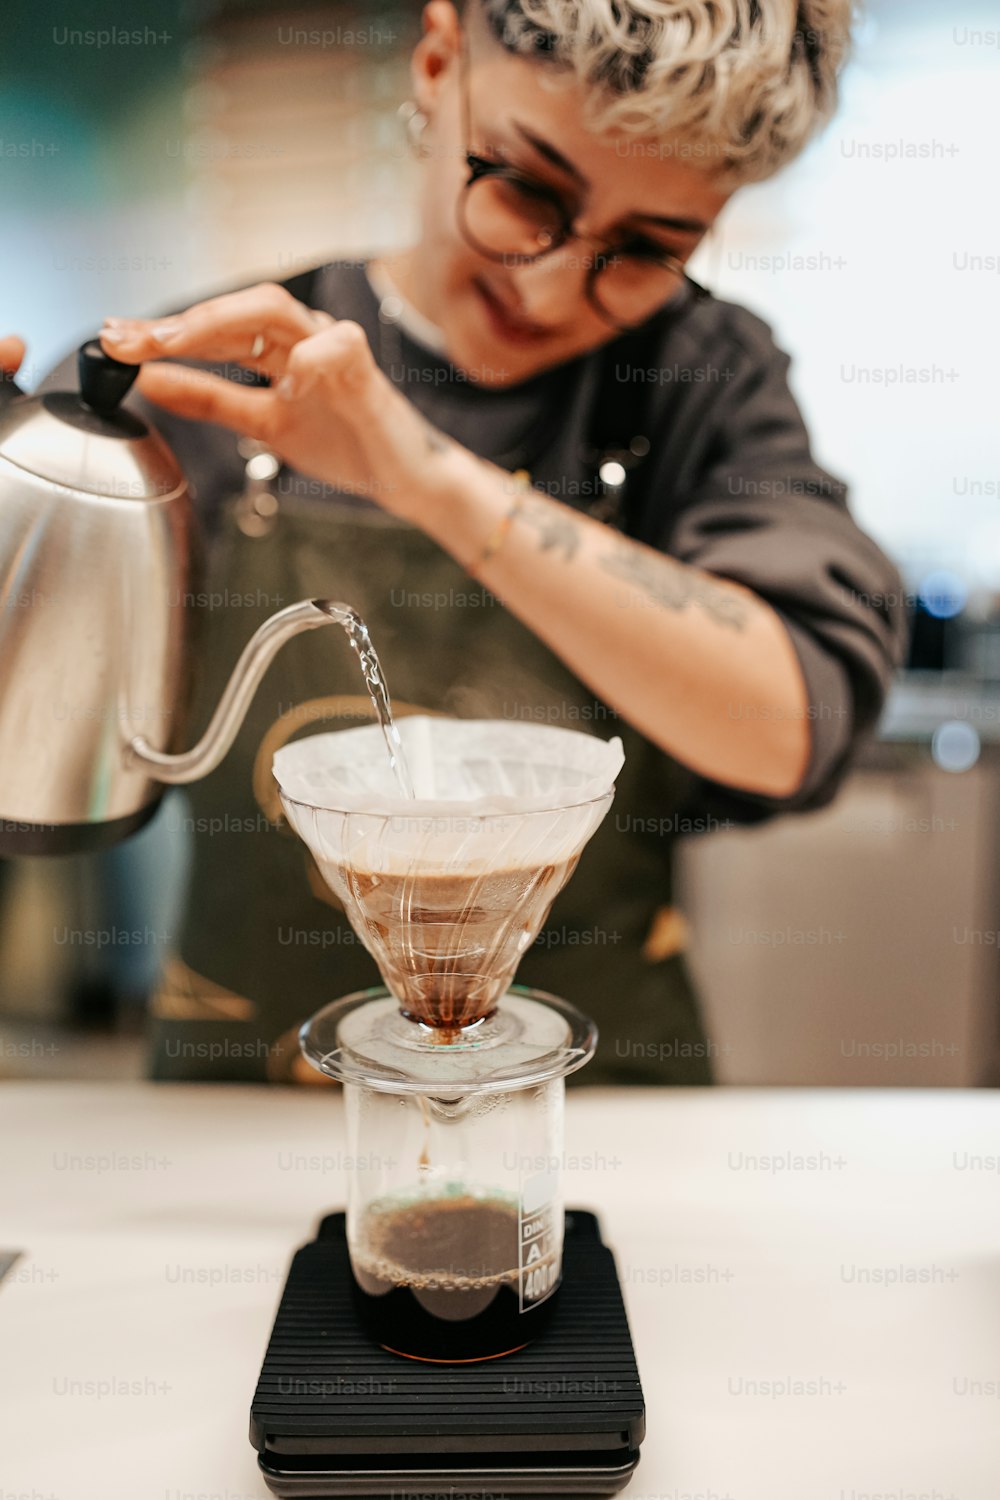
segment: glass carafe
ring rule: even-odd
[[[459,1361],[496,1357],[521,1347],[544,1329],[561,1282],[563,1223],[562,1185],[564,1077],[590,1060],[596,1044],[596,1027],[570,1004],[541,992],[515,987],[505,994],[492,1014],[444,1037],[441,1030],[409,1018],[386,989],[372,989],[329,1004],[301,1028],[302,1049],[315,1067],[344,1085],[350,1160],[346,1225],[359,1315],[373,1339],[395,1352],[424,1360]]]

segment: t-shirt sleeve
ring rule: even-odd
[[[740,339],[729,366],[734,374],[719,401],[702,469],[688,493],[681,496],[659,538],[661,548],[685,562],[747,586],[773,606],[785,624],[798,657],[807,690],[811,751],[804,782],[792,798],[773,799],[706,782],[704,797],[739,821],[754,821],[773,812],[816,807],[829,802],[846,774],[860,741],[874,729],[906,642],[906,618],[901,580],[893,564],[855,522],[848,509],[846,487],[814,462],[803,419],[788,386],[789,357],[774,345],[765,324],[746,313],[751,336]]]

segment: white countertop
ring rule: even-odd
[[[647,1403],[648,1436],[628,1500],[996,1500],[1000,1483],[1000,1100],[993,1093],[579,1089],[568,1095],[567,1201],[598,1209],[622,1277]],[[343,1204],[341,1100],[335,1093],[237,1087],[28,1083],[0,1087],[0,1248],[27,1251],[0,1286],[0,1500],[268,1500],[247,1435],[249,1406],[288,1261],[322,1214]]]

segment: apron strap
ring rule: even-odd
[[[592,515],[631,535],[636,534],[637,507],[634,502],[634,487],[627,484],[631,474],[653,447],[652,384],[618,379],[617,370],[622,365],[643,370],[655,368],[661,361],[665,341],[672,326],[684,318],[696,299],[689,293],[683,293],[676,306],[669,304],[645,323],[611,341],[602,352],[598,386],[584,458],[598,476],[603,463],[614,460],[625,470],[625,479],[616,484],[602,480],[598,501],[589,508]]]

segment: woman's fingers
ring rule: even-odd
[[[183,417],[219,424],[246,436],[268,442],[273,429],[274,397],[270,391],[247,388],[203,371],[189,369],[179,365],[153,362],[143,365],[136,386],[147,399]]]
[[[100,335],[103,346],[115,357],[131,363],[164,356],[188,357],[215,361],[228,359],[274,372],[283,368],[286,354],[298,341],[309,337],[328,319],[328,315],[315,313],[277,284],[267,283],[198,303],[185,312],[163,320],[108,319]]]
[[[0,371],[10,375],[15,375],[23,360],[26,347],[23,340],[15,335],[0,337]]]
[[[285,375],[276,388],[277,394],[286,400],[299,400],[320,384],[334,401],[341,397],[350,410],[344,413],[352,420],[363,419],[369,409],[373,416],[385,404],[385,381],[375,362],[364,329],[351,320],[331,321],[331,326],[296,345],[289,354]]]
[[[413,448],[423,420],[378,369],[363,329],[355,322],[326,318],[323,330],[300,340],[289,350],[285,372],[277,386],[264,391],[174,362],[144,361],[137,384],[143,396],[181,416],[217,424],[259,440],[296,469],[334,483],[340,489],[378,495],[387,505],[397,487],[394,476],[401,452]]]
[[[145,362],[136,385],[145,397],[185,417],[218,423],[250,436],[265,438],[264,425],[270,433],[289,420],[293,404],[322,389],[323,401],[330,401],[330,416],[336,416],[339,397],[340,413],[350,424],[363,424],[366,416],[379,417],[385,404],[384,381],[372,356],[365,333],[358,324],[346,320],[338,322],[321,313],[329,326],[323,332],[299,341],[290,351],[285,374],[274,391],[248,388],[205,371],[194,370],[180,364]],[[275,394],[283,399],[277,404]]]

